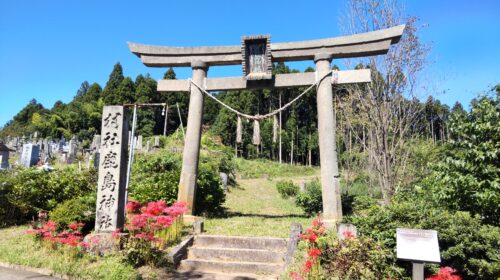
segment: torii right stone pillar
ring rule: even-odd
[[[183,159],[178,192],[178,201],[187,203],[188,210],[186,214],[193,215],[195,209],[196,185],[199,156],[201,133],[201,129],[204,99],[203,98],[203,93],[198,87],[191,85],[189,109],[187,123],[186,136],[184,146]],[[191,65],[193,72],[193,81],[202,87],[207,74],[208,67],[205,62],[195,61],[191,63]]]
[[[321,176],[323,211],[323,221],[326,227],[331,229],[336,227],[336,223],[342,219],[342,211],[340,191],[340,182],[338,166],[336,143],[335,139],[336,135],[336,124],[334,112],[333,94],[331,80],[329,75],[321,81],[317,88],[318,134],[319,132],[319,146],[320,154]],[[314,60],[316,65],[317,78],[319,79],[331,71],[331,54],[321,53],[314,56]]]

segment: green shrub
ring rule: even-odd
[[[354,203],[354,215],[345,218],[345,220],[357,226],[358,231],[361,235],[368,236],[383,243],[384,247],[395,249],[396,244],[395,233],[397,227],[428,229],[437,229],[442,260],[441,266],[450,266],[458,270],[465,279],[496,279],[500,273],[500,228],[481,224],[481,219],[477,216],[472,216],[466,212],[453,212],[432,205],[425,198],[410,195],[405,198],[396,198],[389,206],[383,207],[371,200],[357,198]]]
[[[95,218],[96,198],[96,193],[94,192],[87,195],[80,197],[73,198],[65,201],[54,208],[49,214],[49,218],[57,223],[60,228],[66,228],[69,224],[77,222],[81,222],[85,224],[84,229],[88,230],[94,227]]]
[[[177,200],[178,184],[179,183],[182,160],[180,154],[174,154],[165,149],[159,152],[152,154],[138,154],[134,162],[129,195],[134,199],[142,203],[161,200],[171,203]],[[222,210],[222,205],[225,200],[225,196],[219,176],[219,168],[222,162],[221,157],[225,156],[224,154],[212,155],[205,155],[205,153],[201,153],[198,171],[195,214],[219,214]]]
[[[265,176],[272,177],[277,177],[296,176],[299,174],[304,176],[317,174],[319,168],[314,167],[299,165],[281,164],[275,161],[263,159],[248,160],[241,158],[235,159],[236,164],[239,174],[244,178],[260,178]]]
[[[286,199],[291,197],[295,197],[297,195],[299,191],[299,187],[291,181],[278,181],[276,184],[277,191],[279,192],[282,198]]]
[[[181,163],[181,159],[179,155],[164,151],[152,154],[137,154],[134,161],[130,186],[129,195],[135,200],[142,203],[153,201],[163,200],[168,203],[173,203],[177,198],[177,191],[180,175]]]
[[[66,168],[50,172],[41,171],[34,168],[24,168],[12,170],[6,173],[2,173],[2,180],[0,190],[3,194],[2,196],[8,206],[12,208],[2,212],[7,212],[6,215],[12,218],[12,213],[17,213],[15,219],[20,222],[37,215],[40,210],[50,211],[64,201],[93,192],[96,188],[97,182],[97,174],[94,170],[78,172],[75,167],[67,167]]]
[[[197,186],[197,190],[195,202],[195,211],[197,214],[208,215],[219,214],[223,212],[222,204],[225,202],[225,196],[218,170],[209,164],[204,160],[211,161],[207,158],[201,160],[198,170]]]
[[[323,207],[322,202],[322,196],[321,185],[319,180],[315,180],[308,183],[306,183],[304,192],[298,194],[296,198],[296,205],[302,208],[307,215],[313,215],[321,212]]]
[[[10,194],[12,190],[14,183],[14,179],[16,179],[12,175],[10,170],[0,170],[0,228],[12,224],[14,224],[21,215],[21,212],[19,208],[12,204],[8,198],[8,194]]]
[[[322,249],[321,259],[322,273],[326,275],[326,279],[401,279],[401,275],[403,274],[403,270],[395,265],[395,261],[394,256],[391,251],[386,248],[380,243],[366,237],[359,237],[357,238],[349,238],[343,239],[331,238],[325,243]]]

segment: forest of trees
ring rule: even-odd
[[[381,113],[371,111],[381,105],[374,103],[371,108],[363,108],[363,104],[355,97],[361,92],[360,98],[369,99],[367,86],[347,86],[335,88],[335,104],[337,124],[337,147],[344,180],[348,186],[360,180],[370,181],[369,185],[380,185],[375,192],[384,197],[390,198],[395,189],[402,183],[410,184],[414,175],[406,178],[409,153],[413,152],[413,144],[421,140],[427,143],[440,143],[448,139],[450,133],[446,124],[451,113],[465,113],[463,106],[457,102],[451,109],[430,95],[424,102],[416,99],[409,100],[397,94],[390,98],[397,101],[390,110],[401,110],[412,107],[411,116],[396,114],[390,117],[397,124],[408,122],[407,131],[398,134],[396,129],[390,128],[385,133],[376,124],[386,121],[376,119]],[[100,134],[102,106],[132,103],[166,103],[169,107],[168,114],[167,135],[180,127],[181,123],[177,109],[178,105],[183,124],[186,125],[189,100],[189,94],[184,92],[172,93],[161,93],[156,90],[157,82],[148,75],[140,75],[134,79],[124,76],[122,66],[118,62],[114,66],[103,89],[98,83],[90,84],[86,81],[82,83],[72,101],[66,104],[58,100],[50,110],[44,107],[34,99],[0,130],[0,139],[9,136],[27,136],[37,131],[39,137],[57,139],[63,136],[68,139],[75,135],[82,142],[84,147],[89,145],[94,134]],[[282,128],[281,132],[282,150],[282,162],[292,164],[319,165],[316,98],[314,89],[282,114]],[[216,95],[220,100],[242,112],[255,115],[267,113],[279,107],[280,97],[281,104],[285,104],[302,92],[303,88],[269,89],[251,91],[235,91],[221,92]],[[252,145],[253,122],[243,120],[243,142],[237,146],[238,156],[250,159],[262,158],[279,161],[279,141],[273,142],[273,118],[262,120],[260,125],[261,135],[261,146]],[[237,116],[210,99],[206,97],[203,120],[204,128],[220,138],[225,145],[235,148]],[[138,110],[138,134],[145,136],[159,135],[163,134],[165,117],[161,107],[145,107]],[[274,74],[298,72],[282,63],[274,64]],[[378,136],[387,134],[389,148],[379,145]],[[164,75],[164,79],[177,79],[173,69],[168,69]],[[389,162],[389,167],[383,167],[384,162]],[[378,72],[372,70],[375,80]],[[396,146],[395,140],[404,145]],[[311,67],[304,71],[314,71]],[[360,64],[356,68],[366,67]]]
[[[104,88],[96,83],[91,84],[84,80],[72,101],[66,104],[58,100],[51,108],[46,108],[34,98],[0,129],[0,138],[21,136],[29,136],[37,130],[39,137],[58,139],[63,136],[68,139],[75,135],[81,141],[90,141],[94,134],[98,134],[101,126],[101,114],[103,105],[116,105],[130,103],[165,103],[169,105],[168,118],[168,134],[177,129],[180,124],[176,104],[179,105],[183,124],[186,125],[189,100],[189,93],[172,93],[156,92],[156,81],[147,74],[138,76],[134,79],[124,76],[122,66],[118,62],[114,67]],[[282,154],[284,162],[316,165],[318,161],[316,100],[314,90],[282,114]],[[293,89],[219,92],[216,97],[237,109],[248,114],[264,114],[279,107],[279,95],[283,105],[298,95],[303,89]],[[423,102],[416,101],[419,107],[418,115],[415,119],[414,132],[421,137],[435,141],[445,140],[448,134],[445,123],[451,112],[464,111],[463,106],[458,102],[451,108],[430,96]],[[224,144],[234,147],[236,139],[236,115],[221,107],[212,100],[205,99],[203,123],[216,135],[220,135]],[[243,121],[243,142],[238,148],[241,155],[247,158],[259,158],[278,159],[278,143],[273,143],[272,134],[273,119],[267,119],[261,125],[262,144],[258,148],[251,144],[253,129],[252,123]],[[162,108],[141,108],[138,112],[138,133],[144,136],[158,135],[163,134],[165,116],[162,116]],[[343,107],[337,105],[337,125],[340,136],[338,140],[342,147],[349,132],[343,118],[345,114]],[[274,73],[287,73],[298,72],[281,63],[274,65]],[[347,88],[336,90],[337,102],[341,103],[344,96],[349,93]],[[164,75],[164,79],[177,79],[174,70],[169,68]],[[352,114],[350,123],[358,123],[362,121]],[[315,71],[311,67],[305,71]]]

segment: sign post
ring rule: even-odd
[[[413,269],[412,276],[412,280],[424,280],[424,263],[441,263],[437,233],[437,231],[433,230],[410,229],[404,228],[396,228],[397,246],[397,259],[411,261]]]

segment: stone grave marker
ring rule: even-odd
[[[16,151],[8,147],[2,142],[0,142],[0,169],[9,169],[10,165],[9,164],[9,158],[10,152],[14,152]]]
[[[90,149],[94,151],[99,149],[101,140],[101,135],[97,134],[95,135],[94,135]]]
[[[76,159],[77,151],[77,140],[74,138],[72,138],[69,142],[68,148],[67,163],[71,163]]]
[[[223,187],[224,191],[227,191],[228,189],[228,174],[223,172],[220,172],[219,174]]]
[[[143,138],[142,135],[140,135],[137,137],[136,144],[135,148],[138,150],[142,150],[143,148],[142,142]]]
[[[24,144],[23,146],[20,164],[26,167],[30,167],[36,165],[39,159],[39,153],[40,149],[39,145],[29,144]]]
[[[299,190],[301,193],[305,192],[306,188],[305,187],[305,181],[303,180],[302,179],[299,183]]]
[[[160,140],[159,136],[155,136],[154,139],[154,146],[155,148],[159,148],[160,146]]]
[[[95,169],[99,169],[99,165],[100,153],[101,152],[97,151],[94,154],[94,159],[93,157],[94,163],[94,167]]]

